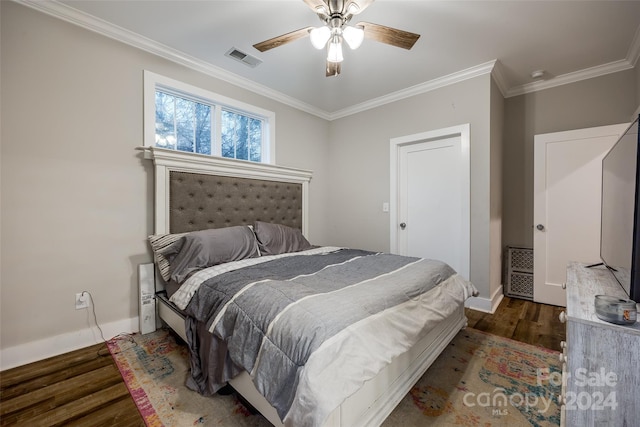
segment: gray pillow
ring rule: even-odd
[[[311,248],[312,246],[303,235],[301,230],[279,224],[275,224],[258,221],[254,222],[254,231],[258,240],[259,248],[262,255],[275,255],[285,253],[302,251]]]
[[[250,228],[246,226],[235,226],[224,228],[203,230],[189,233],[179,239],[172,245],[165,249],[162,253],[168,260],[170,264],[171,278],[178,283],[182,282],[190,273],[208,267],[232,261],[255,257],[259,255],[256,237]]]

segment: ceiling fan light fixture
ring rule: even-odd
[[[331,36],[331,31],[326,25],[321,27],[314,28],[309,32],[311,42],[314,48],[321,49],[325,47]]]
[[[352,50],[358,49],[362,43],[364,39],[364,31],[363,27],[359,26],[351,27],[353,26],[344,26],[346,27],[342,30],[342,34],[344,39]]]
[[[316,15],[317,14],[324,18],[329,16],[329,12],[325,5],[320,5],[315,8]]]
[[[360,7],[354,2],[352,2],[348,5],[347,9],[347,13],[352,14],[354,15],[359,13],[360,11]]]
[[[421,35],[369,22],[360,22],[352,26],[348,25],[353,17],[361,13],[372,4],[375,0],[302,0],[317,16],[324,25],[316,28],[309,26],[254,44],[253,47],[259,51],[264,52],[290,42],[309,36],[312,45],[317,49],[326,49],[326,77],[335,76],[341,73],[341,63],[343,59],[343,40],[350,48],[355,50],[362,44],[365,37],[383,43],[408,50],[412,48]]]
[[[328,48],[328,52],[327,61],[337,63],[343,62],[343,55],[341,41],[338,36],[334,36],[330,43]]]

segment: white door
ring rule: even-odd
[[[442,260],[450,265],[464,277],[469,277],[469,231],[470,227],[469,204],[469,174],[468,139],[461,134],[460,128],[456,127],[392,140],[392,150],[395,154],[394,163],[398,166],[391,174],[397,178],[391,182],[396,194],[391,200],[396,202],[392,207],[392,251],[404,255]]]
[[[571,261],[590,263],[599,263],[601,199],[601,164],[604,154],[610,149],[627,125],[612,125],[608,126],[548,134],[536,135],[534,139],[534,285],[533,299],[537,302],[562,306],[566,306],[566,295],[562,286],[566,281],[566,265]]]

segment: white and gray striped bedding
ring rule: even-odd
[[[319,248],[299,253],[252,259],[236,269],[233,265],[204,270],[191,277],[172,298],[180,305],[189,300],[184,309],[188,315],[187,330],[191,352],[191,376],[187,385],[204,394],[212,394],[243,369],[249,372],[257,388],[275,408],[287,425],[304,426],[321,425],[330,412],[399,354],[407,350],[439,322],[448,316],[477,290],[443,262],[349,249]]]

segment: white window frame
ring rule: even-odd
[[[144,134],[143,143],[145,147],[155,147],[156,104],[155,97],[156,90],[165,90],[171,94],[202,102],[211,106],[212,123],[211,156],[222,157],[221,150],[221,110],[226,109],[247,116],[263,120],[264,125],[262,135],[261,162],[249,162],[254,163],[260,163],[275,164],[275,113],[252,105],[241,102],[195,86],[148,71],[144,69],[144,86],[143,90],[144,104]]]

